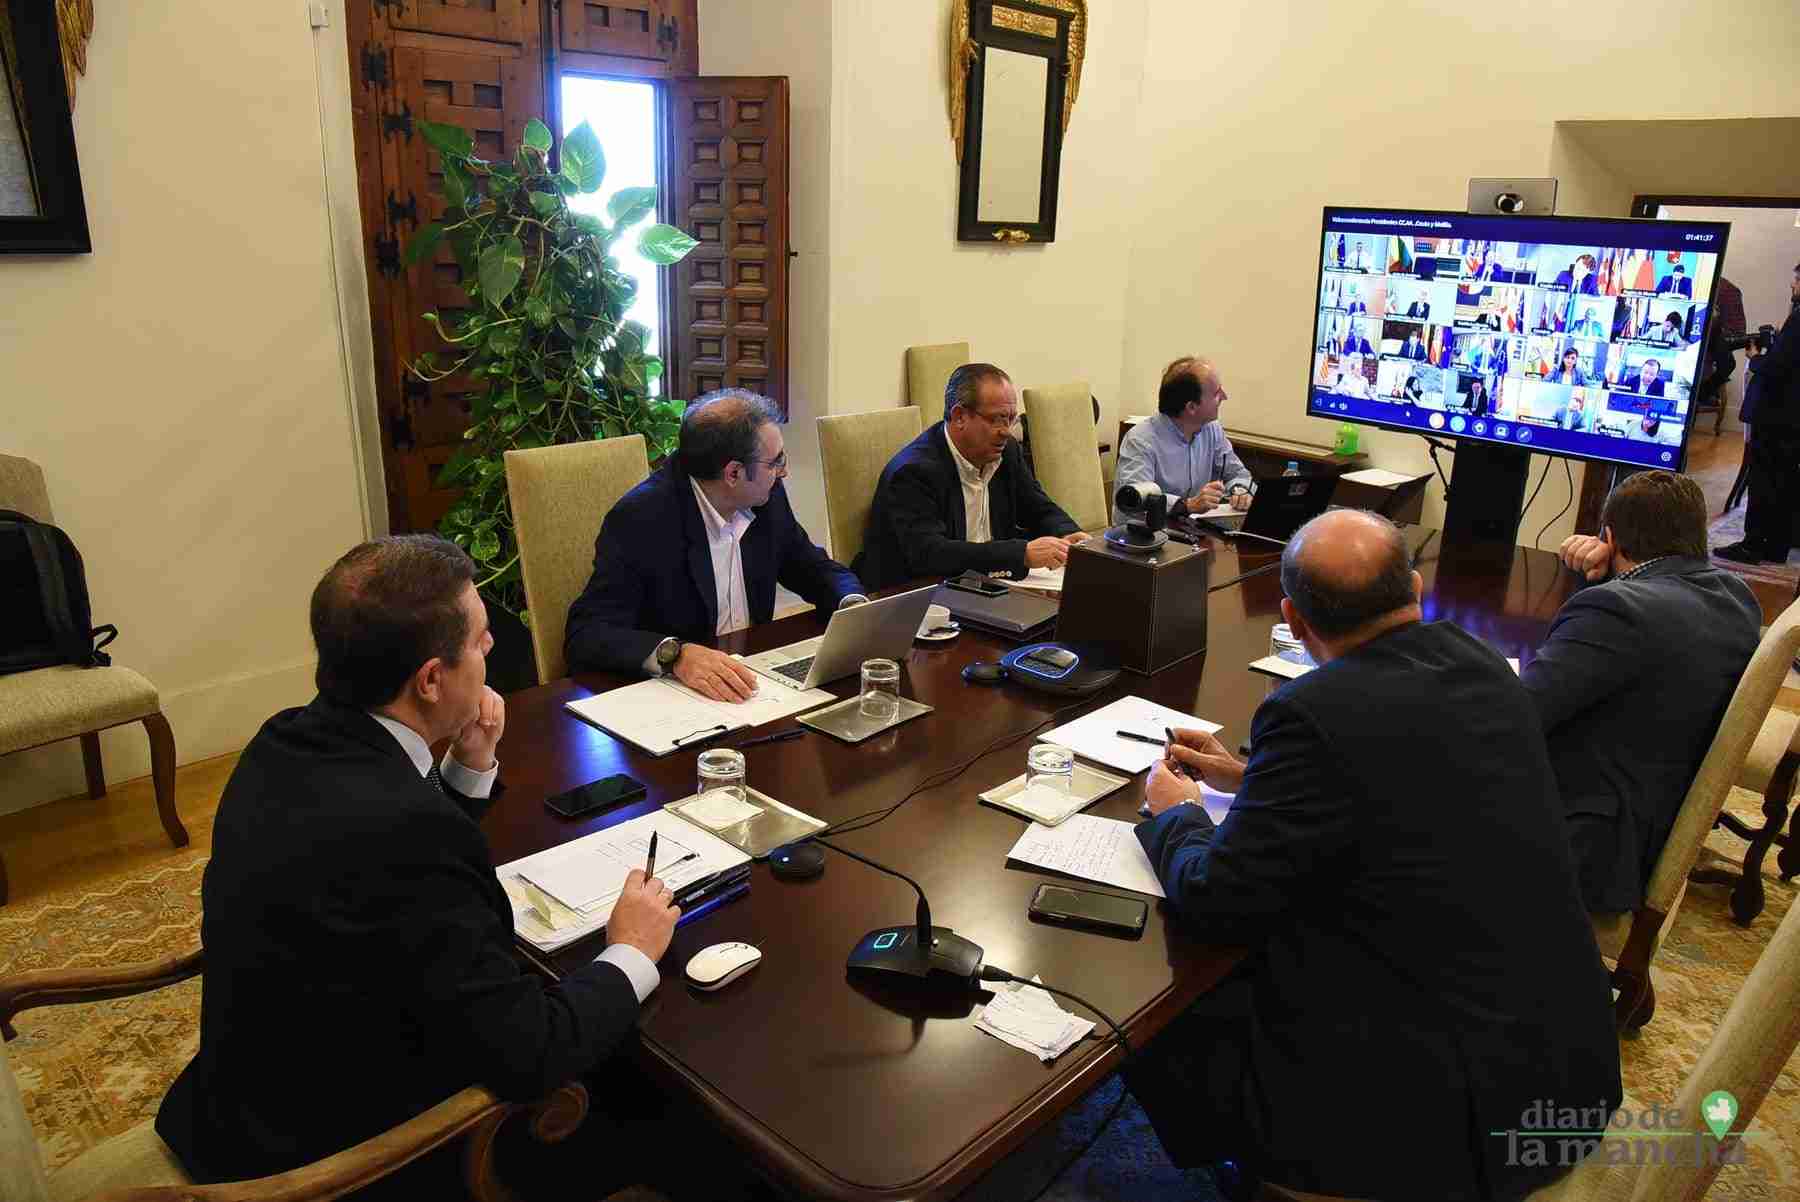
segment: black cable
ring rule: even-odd
[[[1551,466],[1551,459],[1547,457],[1537,485],[1530,496],[1525,502],[1519,514],[1519,519],[1521,522],[1525,514],[1538,497],[1545,482]]]
[[[1425,439],[1434,468],[1441,481],[1446,502],[1448,501],[1450,494],[1450,483],[1438,458],[1438,452],[1441,445],[1435,440],[1428,437]]]
[[[1071,1000],[1099,1016],[1111,1028],[1121,1051],[1121,1063],[1130,1056],[1131,1049],[1124,1031],[1110,1016],[1088,1001],[1066,990],[1021,978],[995,966],[984,966],[980,974],[982,981],[1015,982],[1027,987],[1034,987]],[[1036,1202],[1059,1180],[1091,1152],[1101,1136],[1112,1124],[1122,1110],[1128,1091],[1121,1076],[1119,1096],[1084,1144],[1059,1168],[1045,1182],[1027,1202]]]
[[[1539,534],[1534,540],[1533,547],[1538,549],[1542,538],[1551,525],[1555,524],[1568,510],[1573,503],[1574,498],[1572,472],[1568,459],[1564,457],[1565,472],[1568,488],[1568,496],[1563,508],[1541,528]]]
[[[1246,579],[1278,569],[1281,565],[1279,560],[1242,573],[1217,584],[1209,586],[1208,593],[1215,592]]]

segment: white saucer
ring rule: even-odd
[[[960,627],[943,633],[930,635],[922,633],[915,633],[915,641],[937,644],[952,641],[958,637],[961,632]]]

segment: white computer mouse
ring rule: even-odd
[[[703,991],[715,991],[746,974],[760,962],[762,954],[755,946],[740,942],[729,942],[712,945],[703,949],[690,958],[685,968],[685,977],[690,984]]]

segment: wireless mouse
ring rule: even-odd
[[[718,990],[753,969],[761,960],[761,952],[750,944],[739,942],[727,942],[706,947],[690,958],[685,968],[685,975],[689,984],[703,991]]]

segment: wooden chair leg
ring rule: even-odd
[[[79,735],[89,799],[99,800],[106,795],[106,787],[101,748],[97,731]]]
[[[152,762],[152,774],[158,810],[164,830],[175,847],[188,846],[189,836],[178,816],[174,797],[175,747],[171,729],[164,715],[159,711],[141,719],[149,737]]]
[[[1790,881],[1800,874],[1800,807],[1796,807],[1793,812],[1785,842],[1777,861],[1783,881]]]
[[[9,885],[4,862],[4,858],[0,856],[0,905],[4,905],[8,899],[9,895]]]

